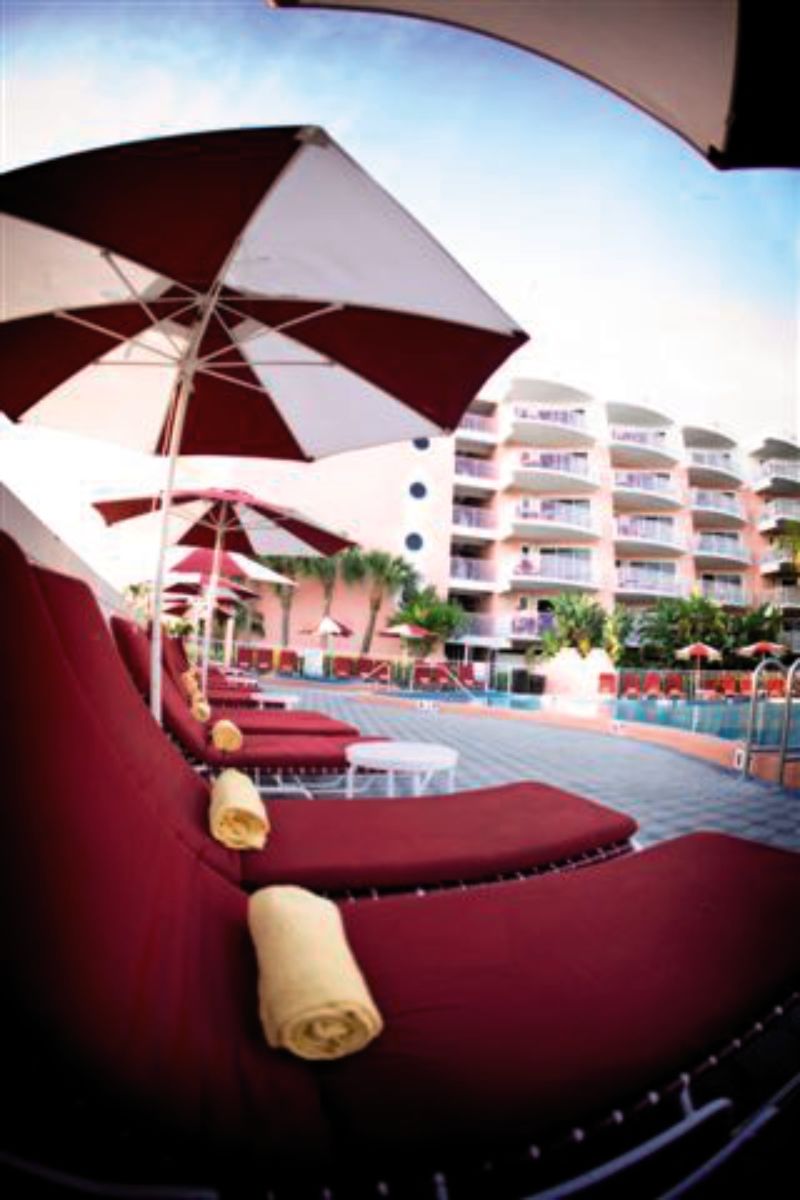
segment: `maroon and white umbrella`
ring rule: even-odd
[[[203,686],[207,679],[213,611],[220,580],[222,557],[232,550],[251,555],[313,556],[334,554],[353,545],[348,539],[289,509],[281,508],[243,490],[202,488],[174,491],[169,508],[168,531],[176,545],[194,546],[211,552],[211,570],[205,580],[207,600],[203,655]],[[164,504],[163,496],[145,496],[96,501],[94,506],[108,524],[133,523],[141,530],[144,523],[158,519]],[[159,622],[161,589],[157,586],[154,619],[154,631]],[[291,582],[276,573],[275,581]],[[253,596],[252,589],[241,589]]]
[[[14,419],[57,426],[169,456],[165,495],[173,491],[178,453],[307,460],[367,446],[452,431],[482,384],[528,337],[437,242],[321,129],[307,126],[218,131],[112,146],[24,167],[0,177],[0,233],[4,250],[3,307],[0,335],[1,410]],[[154,644],[154,711],[160,715],[156,674],[161,668]],[[156,581],[159,594],[166,541],[165,526]]]
[[[676,658],[683,660],[694,660],[696,664],[695,681],[695,689],[699,688],[700,678],[700,662],[720,661],[723,657],[720,651],[706,643],[696,642],[683,647],[676,651]]]
[[[741,656],[749,658],[762,657],[772,657],[779,658],[788,653],[788,647],[784,644],[774,642],[767,640],[760,640],[746,646],[737,648],[736,653]]]
[[[798,58],[790,7],[747,0],[549,0],[267,0],[274,6],[365,10],[432,19],[498,38],[555,62],[608,88],[680,135],[719,168],[800,167],[800,146],[796,122]]]
[[[336,637],[347,637],[352,636],[353,630],[348,626],[330,615],[324,615],[315,627],[303,630],[301,632],[320,637],[324,642],[326,652],[331,653],[332,639]]]

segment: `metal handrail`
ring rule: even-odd
[[[777,668],[786,679],[788,673],[786,666],[775,657],[766,657],[760,662],[753,672],[752,681],[752,691],[749,709],[747,730],[743,756],[741,773],[744,778],[748,775],[751,760],[754,754],[760,752],[763,748],[754,745],[759,697],[759,678],[764,672],[766,668]],[[765,689],[763,695],[767,694]]]
[[[800,669],[800,659],[797,659],[789,669],[786,681],[786,694],[781,732],[778,769],[778,781],[782,787],[784,783],[786,766],[788,761],[793,761],[796,756],[789,751],[789,743],[792,720],[793,695],[794,683]]]

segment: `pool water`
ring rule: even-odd
[[[742,740],[746,738],[750,707],[748,700],[709,701],[671,700],[629,700],[621,699],[613,703],[613,714],[617,720],[669,726],[697,733],[707,734],[729,740]],[[759,705],[756,741],[759,745],[779,745],[785,708],[782,701],[766,701]],[[789,741],[792,746],[800,746],[800,704],[794,703]]]
[[[422,691],[407,689],[392,689],[382,694],[418,701],[423,704],[427,701],[437,704],[476,703],[484,707],[536,711],[542,707],[542,700],[539,696],[493,691],[472,692],[470,696],[459,689],[444,691]]]

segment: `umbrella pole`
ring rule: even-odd
[[[202,670],[202,691],[206,693],[208,679],[214,608],[218,586],[224,530],[224,504],[223,511],[215,533],[215,540],[211,574],[207,594],[206,612],[204,634]]]
[[[178,451],[182,435],[191,388],[189,376],[184,375],[176,401],[175,416],[170,435],[167,478],[162,495],[162,516],[157,564],[154,585],[150,672],[151,681],[150,705],[152,714],[160,725],[162,718],[162,635],[163,593],[169,526],[169,514],[176,476]]]

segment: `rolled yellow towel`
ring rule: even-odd
[[[244,740],[242,732],[235,723],[227,719],[222,719],[215,722],[211,731],[211,736],[214,747],[222,751],[235,751],[241,748]]]
[[[213,837],[229,848],[239,850],[259,850],[265,847],[270,829],[270,823],[263,800],[249,777],[241,772],[227,768],[212,782],[209,815],[209,825]]]
[[[334,903],[296,886],[271,886],[254,893],[249,900],[248,921],[259,964],[259,1012],[268,1043],[275,1048],[283,1047],[302,1058],[316,1060],[337,1059],[361,1050],[383,1031],[383,1021],[348,943],[339,910]]]
[[[195,668],[191,668],[181,675],[181,682],[189,699],[194,699],[200,691],[200,686],[197,678],[197,674]]]
[[[192,701],[191,706],[191,712],[193,717],[201,722],[205,722],[209,720],[211,715],[211,708],[206,698],[199,692]]]

